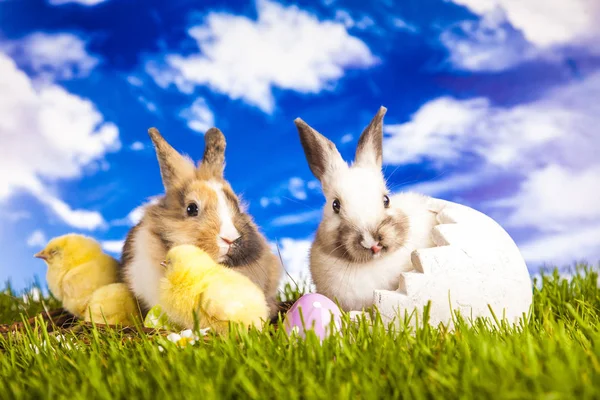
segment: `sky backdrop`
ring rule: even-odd
[[[548,262],[563,266],[582,259],[597,264],[600,255],[600,3],[595,0],[468,0],[280,1],[232,2],[172,0],[0,0],[0,278],[22,290],[37,277],[43,285],[46,266],[32,256],[52,237],[71,232],[85,233],[101,241],[105,250],[118,257],[127,231],[141,218],[140,206],[163,192],[158,166],[146,129],[154,125],[176,149],[197,160],[202,157],[204,132],[213,125],[222,129],[228,141],[225,176],[248,203],[249,211],[271,242],[280,244],[287,271],[294,277],[307,276],[307,254],[325,200],[306,163],[293,120],[299,116],[336,143],[343,157],[352,160],[359,135],[381,104],[388,108],[384,130],[384,173],[393,191],[414,190],[471,206],[495,218],[516,240],[532,272]]]

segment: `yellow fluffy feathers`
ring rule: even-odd
[[[97,323],[122,324],[132,324],[139,315],[138,305],[126,285],[118,282],[119,262],[103,252],[101,246],[94,240],[86,236],[75,234],[69,234],[52,239],[43,250],[34,255],[44,260],[48,266],[47,277],[48,286],[55,297],[60,300],[65,308],[74,315],[87,321],[92,320]]]
[[[165,268],[165,274],[161,281],[160,288],[160,305],[169,318],[174,322],[188,328],[194,328],[194,313],[201,328],[209,327],[218,333],[226,333],[229,321],[257,327],[268,317],[268,306],[263,292],[247,277],[233,270],[216,263],[211,257],[202,250],[192,245],[182,245],[173,248],[169,251],[163,264]]]

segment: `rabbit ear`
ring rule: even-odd
[[[342,158],[334,143],[333,143],[307,124],[300,118],[293,120],[299,133],[301,143],[310,168],[316,178],[322,181],[325,175],[330,172],[338,166],[345,163]]]
[[[355,157],[355,164],[368,165],[375,165],[381,168],[382,164],[382,153],[383,131],[383,118],[388,108],[381,106],[376,114],[369,124],[364,130],[359,140]]]
[[[208,130],[205,134],[205,148],[203,158],[198,168],[209,172],[209,174],[217,178],[222,178],[225,164],[225,154],[226,142],[224,134],[217,128],[213,127]]]
[[[162,180],[166,191],[173,189],[194,175],[194,166],[188,159],[184,157],[168,144],[156,128],[149,128],[148,133],[154,145],[160,168]]]

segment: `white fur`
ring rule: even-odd
[[[235,227],[230,208],[220,183],[213,181],[209,181],[208,185],[214,190],[217,195],[218,201],[218,212],[220,223],[220,231],[216,238],[219,248],[219,257],[225,256],[231,246],[222,239],[226,239],[231,242],[234,241],[240,237],[240,233]]]
[[[400,273],[412,270],[412,265],[410,261],[410,252],[404,248],[364,264],[357,265],[323,254],[318,255],[319,268],[322,268],[319,275],[318,291],[339,302],[341,307],[345,310],[360,310],[371,305],[373,301],[373,290],[377,289],[394,290],[398,289]]]
[[[436,222],[435,214],[428,210],[428,197],[411,193],[398,194],[392,197],[388,209],[384,205],[384,196],[389,194],[381,169],[382,165],[383,119],[387,110],[383,105],[361,135],[353,166],[349,166],[342,158],[335,145],[299,118],[295,120],[307,158],[314,175],[321,181],[324,194],[327,200],[316,240],[322,240],[328,243],[315,242],[311,248],[310,263],[311,272],[317,291],[331,298],[336,298],[345,311],[358,310],[373,305],[373,291],[377,289],[398,290],[400,274],[413,269],[411,254],[414,249],[433,246],[431,231]],[[394,251],[374,254],[366,263],[355,263],[347,261],[345,257],[333,257],[338,248],[332,249],[331,244],[338,244],[334,240],[342,226],[347,224],[360,235],[361,245],[368,248],[376,242],[369,232],[377,230],[386,217],[401,218],[408,218],[402,223],[406,226],[405,239],[400,248]],[[335,198],[340,201],[339,215],[331,208]],[[403,217],[397,210],[402,209]],[[388,234],[395,229],[388,229]]]
[[[387,191],[380,171],[376,168],[355,166],[351,168],[346,165],[337,169],[334,180],[324,187],[324,193],[328,200],[326,207],[327,213],[331,221],[338,221],[338,217],[334,214],[331,204],[336,197],[341,201],[341,212],[345,219],[349,220],[360,230],[366,234],[368,230],[375,228],[389,211],[386,211],[383,207],[383,196]]]
[[[142,225],[133,238],[133,251],[134,257],[127,269],[127,280],[132,290],[149,308],[159,303],[159,282],[162,276],[161,265],[154,265],[149,255],[148,249],[151,247],[150,239],[151,235]]]
[[[370,249],[374,246],[378,244],[378,241],[374,239],[372,235],[368,232],[362,234],[364,235],[362,242],[361,240],[361,245],[366,249]]]
[[[342,166],[338,164],[337,168],[328,175],[323,188],[327,201],[325,208],[323,223],[327,231],[333,234],[339,228],[341,216],[352,223],[365,237],[363,246],[368,248],[377,243],[367,231],[378,226],[385,216],[394,214],[394,209],[401,209],[408,218],[408,231],[404,246],[392,253],[376,254],[371,261],[361,264],[354,264],[320,252],[319,247],[313,247],[311,270],[318,291],[339,301],[344,310],[358,310],[373,305],[373,290],[398,290],[400,273],[412,270],[411,254],[416,248],[432,247],[431,228],[436,224],[435,215],[427,209],[427,197],[416,193],[401,193],[390,197],[390,209],[383,208],[383,196],[387,191],[380,169],[374,166]],[[341,205],[341,215],[336,215],[331,206],[334,198],[339,198]]]

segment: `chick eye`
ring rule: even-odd
[[[390,204],[390,200],[388,196],[386,195],[384,195],[383,199],[383,203],[385,208],[389,208]]]
[[[189,203],[191,204],[188,204],[186,212],[189,217],[194,217],[198,215],[198,208],[197,204],[193,203]]]
[[[339,200],[337,199],[336,198],[333,202],[332,206],[335,213],[339,213],[340,211],[341,205]]]

